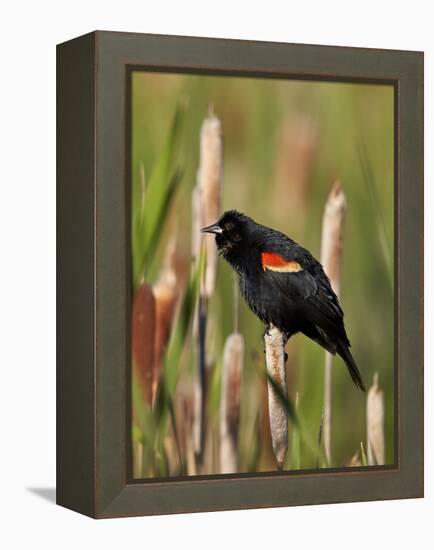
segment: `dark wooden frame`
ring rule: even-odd
[[[95,518],[248,508],[419,497],[423,496],[423,53],[413,52],[104,32],[95,32],[57,46],[58,233],[57,420],[57,503]],[[208,476],[178,480],[133,482],[128,465],[130,434],[127,418],[129,391],[129,217],[129,157],[126,143],[128,82],[132,68],[166,71],[377,83],[389,83],[395,87],[395,268],[396,464],[384,467],[224,476]]]

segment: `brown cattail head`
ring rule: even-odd
[[[378,373],[375,373],[372,386],[368,392],[367,399],[367,457],[369,465],[383,465],[385,462],[384,424],[384,395],[379,386],[378,379]]]
[[[205,445],[205,439],[207,379],[207,370],[209,362],[206,347],[206,333],[208,306],[208,299],[213,293],[215,286],[218,256],[216,247],[213,239],[208,238],[204,241],[201,235],[198,241],[194,234],[192,245],[193,257],[197,258],[204,242],[206,257],[206,263],[204,277],[201,282],[199,302],[194,321],[193,332],[198,344],[198,368],[195,379],[193,433],[193,441],[197,470],[202,470]],[[198,228],[214,223],[219,218],[221,198],[223,154],[222,130],[220,121],[211,109],[203,122],[200,134],[200,156],[196,187],[193,192],[192,202],[193,212],[193,223],[192,230],[199,233]]]
[[[197,191],[194,191],[193,202],[200,202],[199,214],[194,212],[195,219],[193,223],[193,230],[196,231],[196,221],[199,221],[202,227],[214,223],[219,218],[221,207],[222,181],[223,175],[223,144],[221,123],[211,109],[202,125],[200,135],[200,160],[197,178]],[[215,286],[218,256],[215,244],[211,238],[206,238],[205,243],[207,257],[203,293],[208,297],[212,294]],[[198,207],[194,204],[194,208]]]
[[[220,469],[221,473],[233,473],[238,471],[238,440],[240,413],[240,396],[244,351],[244,340],[242,335],[238,333],[233,333],[227,339],[225,343],[223,358],[222,389],[220,408]]]
[[[154,362],[155,316],[155,301],[152,289],[147,283],[142,282],[135,293],[132,306],[132,349],[133,357],[139,383],[141,387],[145,401],[150,405],[152,401],[153,370]]]
[[[340,291],[340,284],[342,257],[343,231],[346,208],[346,198],[339,182],[337,180],[330,191],[326,204],[323,217],[321,251],[321,262],[335,292],[338,296]],[[329,466],[332,460],[331,443],[332,419],[331,421],[332,385],[332,355],[326,351],[325,360],[324,399],[324,414],[323,431],[324,449],[327,462]]]
[[[196,475],[193,442],[192,438],[193,406],[194,408],[192,389],[190,381],[181,377],[178,384],[174,397],[174,410],[180,446],[181,454],[183,458],[184,468],[184,473],[188,475]]]
[[[284,120],[278,138],[278,143],[276,159],[276,177],[277,183],[275,196],[276,202],[276,212],[282,211],[282,203],[291,207],[293,211],[290,218],[300,221],[305,217],[305,211],[309,196],[311,175],[315,160],[318,142],[318,130],[312,119],[304,115],[291,115]]]
[[[288,420],[286,408],[280,396],[269,380],[268,385],[268,399],[270,427],[273,451],[280,469],[282,468],[288,445]],[[264,336],[267,371],[270,377],[271,377],[283,396],[287,397],[286,371],[285,368],[285,350],[286,338],[277,327],[271,326]]]
[[[339,181],[336,181],[331,190],[328,197],[323,217],[321,252],[321,262],[336,294],[339,294],[340,288],[340,281],[342,258],[343,230],[346,210],[346,198]]]

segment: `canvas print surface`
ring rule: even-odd
[[[395,463],[394,288],[394,87],[382,85],[160,73],[136,70],[132,73],[130,106],[131,270],[131,467],[134,478],[148,479],[372,466]]]

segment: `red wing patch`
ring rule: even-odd
[[[283,257],[276,253],[268,252],[261,252],[261,264],[264,271],[269,270],[277,272],[288,273],[294,273],[302,271],[302,267],[298,262],[285,260]]]

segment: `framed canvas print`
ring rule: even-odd
[[[58,231],[57,503],[95,518],[419,497],[423,492],[423,53],[413,52],[105,32],[94,32],[57,46]]]

